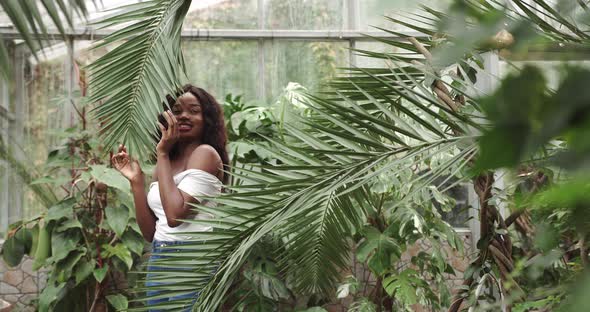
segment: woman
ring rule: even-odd
[[[152,181],[146,194],[143,173],[138,162],[128,155],[125,146],[121,145],[117,154],[113,156],[112,161],[116,169],[130,181],[135,205],[137,222],[145,239],[152,243],[153,249],[150,259],[150,263],[162,257],[163,253],[170,250],[168,246],[182,244],[190,237],[178,233],[208,231],[210,227],[179,221],[183,219],[194,219],[207,218],[207,215],[194,213],[190,204],[197,203],[205,205],[213,205],[213,203],[198,199],[203,196],[216,196],[221,192],[222,182],[225,178],[224,169],[228,164],[228,156],[225,148],[227,139],[222,108],[213,97],[203,89],[190,85],[185,85],[182,94],[175,100],[170,96],[166,97],[171,109],[163,113],[166,126],[161,122],[157,122],[161,132],[161,137],[156,147],[157,162],[152,177]],[[196,293],[190,293],[179,297],[154,299],[147,301],[150,306],[178,299],[196,297]],[[159,295],[159,291],[148,291],[148,297]],[[158,284],[148,280],[148,286]]]

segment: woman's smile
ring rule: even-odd
[[[178,130],[181,132],[187,132],[191,130],[193,128],[192,125],[188,124],[179,124]]]

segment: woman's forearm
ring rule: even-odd
[[[182,223],[176,219],[184,218],[186,213],[184,198],[182,194],[175,184],[173,178],[169,156],[166,154],[158,154],[157,159],[156,171],[161,199],[163,207],[167,220],[168,226],[175,227]]]
[[[140,178],[134,181],[130,181],[134,202],[137,222],[145,240],[152,242],[155,231],[156,218],[152,213],[148,205],[147,201],[147,197],[145,189],[145,183],[142,175]]]

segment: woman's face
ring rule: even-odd
[[[171,111],[177,120],[177,125],[179,132],[181,141],[189,140],[187,141],[201,141],[204,123],[201,105],[195,96],[192,93],[188,92],[183,94],[177,99],[176,103],[172,106]]]

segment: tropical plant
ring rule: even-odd
[[[385,104],[366,94],[364,101],[354,102],[363,91],[355,82],[363,83],[362,79],[353,79],[351,95],[338,94],[340,101],[323,99],[302,92],[296,98],[298,104],[306,106],[312,113],[299,121],[303,128],[284,124],[284,140],[268,139],[272,146],[267,150],[278,163],[260,167],[255,170],[234,168],[233,176],[239,178],[242,183],[230,188],[233,192],[221,197],[215,210],[197,207],[203,211],[217,215],[223,221],[204,221],[217,229],[212,233],[194,233],[209,238],[206,243],[212,247],[205,250],[192,249],[190,254],[171,254],[167,264],[184,263],[195,257],[225,259],[211,283],[202,279],[200,273],[184,273],[182,285],[170,286],[169,290],[179,291],[206,286],[195,308],[205,310],[214,309],[223,303],[223,298],[253,247],[259,240],[272,234],[282,236],[285,246],[278,265],[291,278],[290,283],[298,293],[329,295],[350,263],[351,243],[361,243],[360,261],[367,261],[378,279],[374,299],[380,307],[384,302],[384,292],[411,294],[418,288],[425,289],[425,284],[415,283],[417,276],[410,271],[398,272],[391,269],[391,264],[402,251],[404,246],[424,237],[453,240],[455,236],[450,227],[439,220],[428,195],[428,205],[423,204],[423,188],[433,176],[453,175],[461,169],[473,155],[475,142],[469,143],[465,137],[453,137],[450,129],[461,130],[464,126],[455,121],[467,119],[448,109],[441,107],[450,115],[437,119],[425,120],[417,116],[434,111],[412,97],[415,113],[402,105],[399,97],[406,92],[391,87],[380,79],[403,77],[407,79],[423,79],[423,74],[406,67],[385,78],[370,76],[375,91],[381,88],[395,98],[381,97]],[[391,191],[389,184],[379,193],[370,189],[378,183],[380,174],[386,180],[420,161],[415,170],[429,169],[429,163],[436,155],[441,165],[418,177],[412,176],[399,182],[413,187]],[[432,268],[435,276],[441,276],[447,267],[444,257],[437,255],[422,262]],[[405,308],[417,302],[417,297],[409,295],[398,302]],[[438,303],[430,293],[419,298],[426,303]],[[396,196],[416,199],[414,203],[398,201]],[[410,115],[401,116],[391,110],[391,105]],[[354,233],[364,232],[357,239],[366,238],[365,243],[354,241]],[[456,148],[457,142],[467,142],[466,148],[462,151]],[[169,279],[171,273],[161,272],[157,278]],[[171,302],[169,308],[191,302]],[[438,105],[434,96],[430,94],[431,104]],[[415,77],[405,74],[406,70],[415,73]],[[196,279],[192,285],[186,282],[192,278]],[[202,244],[197,238],[194,246]]]
[[[232,163],[261,163],[266,157],[261,151],[257,151],[254,142],[260,141],[264,138],[260,135],[274,137],[278,130],[277,125],[277,121],[270,107],[259,104],[255,102],[248,102],[244,101],[242,95],[234,96],[227,94],[223,103],[224,116],[228,133],[228,150],[232,152]]]
[[[588,34],[575,25],[588,20],[575,15],[575,23],[542,0],[533,1],[540,7],[534,7],[524,1],[515,0],[506,5],[492,1],[457,1],[448,15],[425,7],[423,13],[411,16],[412,22],[396,18],[390,20],[421,33],[420,37],[408,37],[401,33],[382,29],[402,38],[398,40],[374,38],[400,52],[386,53],[356,51],[369,57],[389,60],[391,66],[383,68],[352,68],[349,76],[332,81],[334,92],[323,97],[303,93],[300,102],[313,112],[301,122],[306,128],[284,125],[284,139],[268,139],[271,145],[268,150],[278,162],[255,170],[237,169],[232,174],[244,183],[229,188],[232,192],[215,199],[220,204],[215,210],[197,205],[196,210],[214,214],[219,220],[202,221],[215,228],[212,233],[195,233],[195,246],[206,243],[209,248],[172,254],[165,262],[171,266],[176,261],[198,258],[222,261],[210,282],[191,272],[184,273],[182,284],[171,284],[169,289],[203,289],[193,309],[200,311],[214,310],[222,304],[226,293],[254,246],[267,235],[276,234],[283,238],[284,246],[279,263],[280,270],[292,277],[291,283],[297,292],[330,295],[348,265],[352,245],[371,246],[371,237],[377,237],[376,247],[394,250],[395,234],[407,230],[420,237],[454,237],[443,233],[444,227],[422,227],[422,220],[437,217],[431,208],[418,200],[419,212],[411,203],[438,179],[472,180],[479,199],[481,238],[477,245],[479,252],[465,276],[465,289],[449,305],[449,311],[457,311],[468,296],[473,307],[478,304],[482,287],[491,281],[499,286],[502,299],[509,293],[513,296],[497,306],[527,299],[522,287],[535,287],[515,274],[515,263],[527,249],[514,248],[510,225],[519,224],[525,236],[530,236],[530,218],[520,210],[507,217],[502,216],[494,202],[501,196],[493,189],[495,177],[491,169],[521,160],[523,138],[514,135],[515,130],[539,128],[543,119],[529,119],[526,113],[539,113],[536,106],[545,92],[538,91],[538,80],[522,75],[523,84],[506,83],[507,90],[520,90],[521,93],[499,91],[499,95],[531,104],[507,110],[502,106],[487,104],[475,86],[477,71],[483,69],[480,53],[501,48],[501,53],[515,55],[530,44],[540,42],[543,50],[559,44],[582,47]],[[406,309],[422,285],[415,272],[395,270],[391,265],[391,252],[377,252],[371,253],[379,265],[377,292],[386,291]],[[390,179],[409,168],[419,169],[394,190],[401,195],[389,202],[371,192],[380,175]],[[509,130],[513,148],[503,157],[497,157],[499,134],[506,135]],[[392,301],[376,300],[377,309],[392,309]],[[352,240],[366,225],[368,233],[359,241]],[[511,112],[520,124],[504,122]],[[581,239],[581,256],[588,253],[583,239]],[[535,183],[538,189],[544,183],[542,174]],[[444,153],[448,155],[441,161],[435,159]],[[506,128],[485,125],[494,122]],[[521,92],[535,86],[530,94]],[[172,304],[191,304],[190,300]],[[170,275],[162,272],[161,279]],[[490,97],[491,104],[498,97]]]
[[[180,37],[183,20],[191,4],[191,0],[151,0],[127,6],[127,11],[103,20],[99,23],[105,27],[122,27],[94,46],[119,45],[88,66],[90,83],[89,87],[90,101],[94,103],[101,102],[94,110],[94,118],[101,123],[101,135],[107,151],[121,142],[125,144],[131,153],[140,159],[147,160],[154,154],[155,137],[158,133],[154,120],[162,110],[162,103],[167,103],[164,98],[168,94],[176,94],[185,75],[185,69],[180,42]]]
[[[11,224],[1,251],[3,259],[10,266],[18,265],[26,253],[34,260],[33,270],[45,269],[49,272],[46,284],[37,301],[38,311],[72,310],[81,311],[94,311],[110,303],[116,309],[125,309],[129,304],[124,290],[133,285],[133,277],[127,273],[138,264],[144,248],[144,240],[134,219],[133,205],[128,184],[115,170],[103,165],[100,159],[101,147],[92,130],[85,127],[89,123],[85,122],[62,131],[67,140],[50,152],[43,168],[38,169],[11,157],[12,153],[7,146],[2,145],[2,157],[18,167],[18,173],[47,209],[36,217]],[[79,111],[81,119],[87,117]]]
[[[465,275],[464,291],[448,304],[451,311],[457,311],[467,297],[472,308],[486,303],[479,296],[486,283],[497,288],[506,302],[499,303],[496,297],[489,305],[498,306],[521,300],[514,307],[523,308],[568,302],[570,308],[587,300],[584,296],[568,296],[564,290],[542,304],[530,291],[549,284],[546,280],[528,279],[518,273],[536,271],[561,263],[550,253],[531,248],[534,218],[543,217],[556,221],[554,231],[567,238],[568,243],[561,247],[568,259],[587,267],[587,235],[585,231],[586,181],[578,178],[543,190],[553,170],[540,170],[530,158],[562,157],[561,167],[568,169],[562,162],[585,154],[585,101],[576,100],[565,111],[546,109],[538,103],[558,103],[582,89],[572,82],[586,81],[584,71],[570,71],[562,92],[547,91],[536,70],[527,69],[519,75],[508,77],[500,92],[482,99],[475,85],[478,71],[484,70],[480,53],[492,50],[513,58],[523,57],[523,52],[532,47],[542,54],[556,49],[584,51],[588,41],[586,1],[564,1],[559,7],[542,0],[487,1],[457,0],[448,14],[424,7],[423,13],[390,20],[420,33],[416,38],[382,28],[401,39],[372,38],[390,47],[394,52],[384,53],[356,50],[367,57],[386,60],[391,66],[380,68],[351,68],[349,75],[332,81],[332,92],[322,96],[301,93],[296,102],[307,107],[310,113],[296,122],[281,125],[282,135],[260,146],[276,161],[254,168],[236,168],[232,174],[236,181],[215,209],[199,206],[195,209],[216,215],[217,220],[192,221],[214,226],[214,232],[197,233],[191,246],[162,260],[168,267],[195,265],[195,271],[177,270],[156,273],[158,279],[174,276],[177,281],[159,287],[171,294],[203,290],[193,308],[203,311],[217,310],[255,247],[271,234],[283,238],[277,268],[291,278],[288,283],[296,293],[330,296],[350,264],[352,247],[358,247],[377,279],[376,296],[359,298],[355,306],[391,309],[395,305],[406,309],[421,291],[423,304],[445,306],[446,302],[425,292],[416,271],[392,267],[400,239],[411,243],[416,237],[454,240],[428,198],[450,186],[440,187],[448,181],[472,180],[479,199],[481,234],[478,255]],[[131,6],[129,12],[107,19],[104,24],[114,26],[137,21],[106,38],[103,44],[123,43],[92,65],[92,101],[106,101],[95,110],[103,128],[107,151],[122,137],[134,153],[146,157],[153,150],[154,120],[165,94],[175,90],[183,73],[180,51],[180,27],[190,1],[154,0]],[[501,215],[496,204],[506,197],[494,189],[494,168],[516,165],[518,175],[537,178],[518,182],[533,185],[520,193],[525,208],[540,207],[529,213],[520,208],[507,217]],[[424,262],[438,274],[445,270],[444,257],[414,258],[415,265]],[[559,268],[549,272],[576,280],[585,269],[560,272]],[[194,304],[189,300],[168,303],[169,309]],[[511,148],[501,155],[496,152],[499,146]],[[555,245],[550,238],[545,246],[552,251]],[[566,143],[554,146],[556,137]],[[515,226],[520,236],[514,234],[511,225]]]

